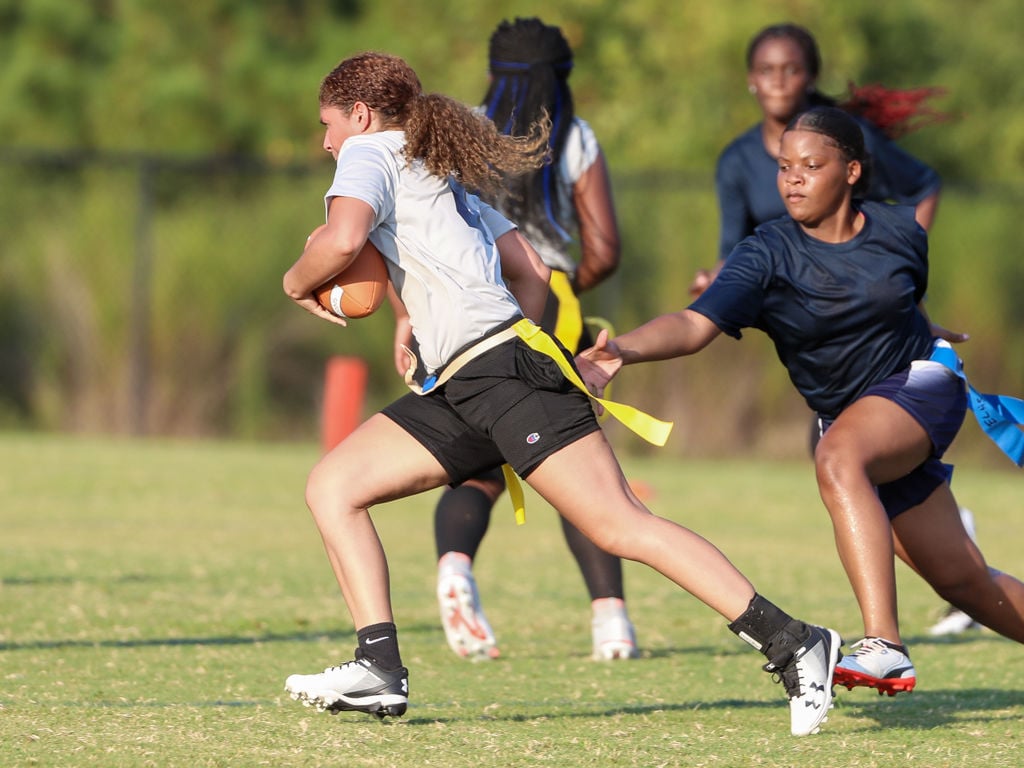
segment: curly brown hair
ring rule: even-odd
[[[536,122],[528,135],[515,137],[501,134],[490,119],[459,102],[441,94],[424,94],[417,74],[402,58],[384,53],[366,52],[344,59],[322,81],[319,92],[320,104],[350,113],[356,102],[362,102],[378,114],[384,128],[404,130],[406,136],[405,155],[408,161],[421,160],[430,172],[439,176],[452,176],[470,189],[488,195],[496,193],[506,177],[519,175],[539,168],[547,161],[550,124],[546,117]]]

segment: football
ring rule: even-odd
[[[367,317],[379,308],[383,302],[386,294],[389,278],[384,258],[373,244],[367,241],[353,262],[343,271],[327,281],[314,291],[314,295],[322,307],[334,314],[347,319],[357,319]]]

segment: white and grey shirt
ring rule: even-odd
[[[409,165],[402,154],[406,135],[401,131],[384,131],[348,138],[340,150],[334,179],[325,196],[325,207],[333,197],[352,197],[368,203],[375,213],[375,224],[368,237],[386,259],[391,280],[407,309],[423,365],[430,374],[439,370],[460,349],[479,339],[500,324],[521,313],[519,305],[501,278],[499,253],[494,241],[516,226],[453,179],[443,179],[427,171],[419,161]]]

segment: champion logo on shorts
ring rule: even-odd
[[[540,440],[540,436],[538,432],[534,432],[527,435],[526,442],[531,445],[536,443]]]

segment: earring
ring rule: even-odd
[[[750,94],[756,94],[757,90],[756,86],[752,84],[748,85],[748,90]]]

